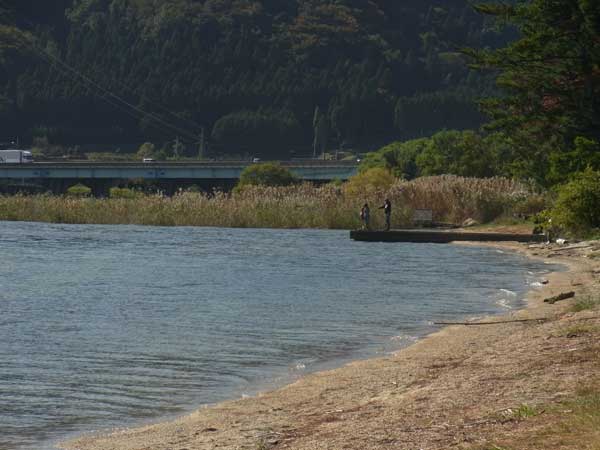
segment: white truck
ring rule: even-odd
[[[22,150],[14,150],[0,150],[0,164],[19,164],[32,163],[33,161],[32,153],[30,151]]]

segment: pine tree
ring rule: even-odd
[[[577,135],[596,139],[600,138],[600,2],[592,0],[534,0],[512,6],[507,4],[483,4],[476,7],[478,11],[495,16],[518,28],[522,37],[508,46],[495,50],[471,50],[466,52],[474,58],[474,67],[485,70],[490,69],[500,73],[496,81],[506,95],[488,100],[484,106],[493,119],[491,127],[511,134],[515,133],[522,137],[521,141],[530,141],[532,147],[538,145],[539,141],[553,137],[570,145]]]

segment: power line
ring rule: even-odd
[[[97,92],[92,91],[98,98],[120,110],[130,116],[136,119],[140,119],[140,115],[118,103],[112,100],[108,97]],[[173,131],[169,128],[166,128],[160,124],[155,122],[150,122],[150,126],[166,134],[170,135]],[[52,63],[53,62],[48,58],[48,62],[52,68],[58,72],[63,75],[68,76],[66,70]],[[76,79],[75,82],[82,86],[86,86],[84,83]],[[46,58],[42,53],[38,53],[41,58]]]
[[[198,140],[199,137],[194,134],[180,128],[167,122],[158,116],[130,103],[111,91],[103,87],[87,76],[79,72],[75,69],[58,58],[52,55],[45,50],[32,43],[33,46],[39,51],[43,52],[48,58],[68,71],[105,94],[109,97],[138,112],[143,115],[151,118],[174,131],[194,140]]]
[[[119,80],[115,79],[114,81],[130,92],[136,95],[139,95],[140,99],[146,101],[155,106],[163,110],[163,111],[180,120],[186,122],[196,128],[200,129],[203,126],[190,119],[184,117],[155,101],[143,94],[138,94],[135,90]]]
[[[96,92],[92,89],[81,80],[73,80],[77,83],[87,88],[100,99],[113,106],[121,111],[138,120],[147,116],[146,114],[140,112],[139,108],[132,110],[131,108],[113,100],[112,96],[108,95],[104,92]],[[47,61],[51,67],[62,75],[68,77],[70,74],[68,70],[58,65],[41,52],[37,54],[42,58],[47,58]],[[164,126],[162,120],[155,120],[150,122],[150,125],[159,130],[167,134],[171,134],[174,130],[172,126],[168,125]],[[182,132],[188,137],[192,136],[185,132]],[[177,129],[175,131],[180,132]]]
[[[170,123],[153,113],[145,110],[129,102],[113,92],[99,84],[88,76],[80,72],[43,48],[37,45],[33,37],[30,43],[32,47],[42,59],[46,59],[52,66],[60,70],[63,75],[69,76],[69,73],[75,75],[89,85],[97,89],[105,95],[100,97],[110,104],[132,115],[131,111],[123,108],[123,105],[137,112],[142,115],[141,117],[148,117],[161,124],[165,127],[182,135],[195,142],[201,138],[197,135]],[[202,127],[188,119],[184,119],[162,106],[159,106],[163,109],[179,119],[192,123],[199,128]],[[10,9],[2,0],[0,0],[0,6]],[[131,91],[134,90],[117,80],[117,82]],[[25,17],[25,22],[29,23],[30,26],[35,27],[33,23]],[[114,99],[116,101],[109,101],[108,98]],[[158,103],[150,102],[156,105]],[[139,118],[137,115],[133,117]]]

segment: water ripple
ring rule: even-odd
[[[386,245],[351,242],[345,232],[249,230],[54,225],[0,222],[2,254],[0,271],[0,447],[4,450],[46,449],[50,443],[73,433],[133,424],[139,421],[178,414],[199,406],[256,391],[271,383],[281,383],[308,372],[341,364],[345,361],[391,351],[432,330],[431,322],[496,313],[520,305],[524,288],[553,267],[483,248],[425,245]]]

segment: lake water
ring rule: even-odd
[[[348,239],[348,232],[300,230],[296,231],[118,226],[79,226],[0,222],[0,449],[47,449],[56,441],[75,434],[156,420],[184,413],[204,404],[234,398],[281,384],[312,371],[337,366],[349,360],[385,353],[396,349],[435,329],[431,322],[498,313],[521,305],[523,294],[534,281],[550,270],[548,265],[494,249],[445,245],[356,243]]]

